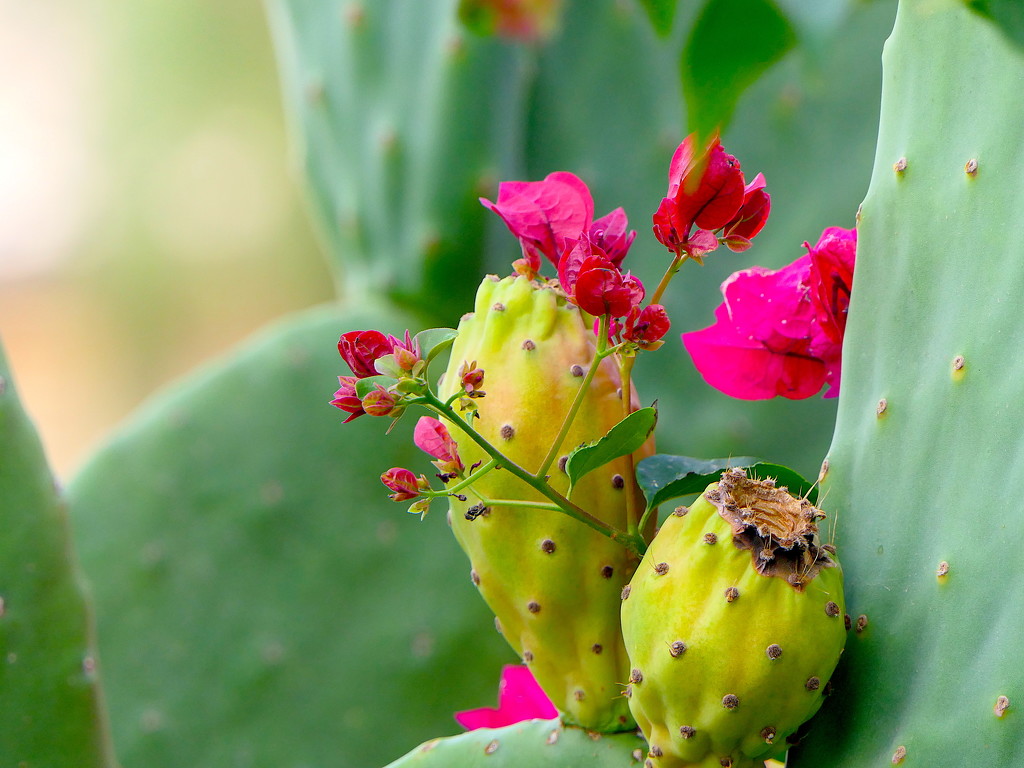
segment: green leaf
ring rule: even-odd
[[[795,45],[796,37],[791,24],[771,0],[709,0],[696,22],[682,52],[680,70],[690,129],[705,137],[717,129],[723,130],[729,121],[741,94]]]
[[[996,24],[1009,40],[1019,47],[1024,46],[1024,4],[1019,0],[964,0],[968,7]]]
[[[0,540],[0,764],[7,766],[109,768],[115,765],[99,683],[91,611],[71,549],[67,510],[47,466],[40,442],[19,401],[0,349],[0,506],[4,528]]]
[[[376,389],[378,385],[386,389],[398,383],[398,379],[383,375],[378,375],[359,379],[356,383],[355,388],[357,396],[361,399]]]
[[[428,364],[439,355],[450,348],[458,334],[457,330],[449,328],[433,328],[416,333],[415,340],[419,346],[421,357]]]
[[[672,27],[678,0],[639,0],[646,11],[653,27],[656,32],[663,37],[668,35],[671,31]]]
[[[457,736],[429,741],[392,763],[386,768],[626,768],[639,765],[634,756],[636,750],[647,753],[647,742],[636,733],[592,734],[578,728],[563,725],[557,720],[528,720],[498,729],[481,728]]]
[[[797,472],[787,467],[750,457],[734,457],[704,460],[685,456],[659,454],[642,460],[637,467],[637,480],[647,500],[647,508],[650,509],[672,499],[701,492],[710,484],[717,481],[724,470],[732,468],[746,468],[749,475],[759,478],[772,478],[781,486],[787,486],[794,495],[805,496],[815,503],[817,499],[816,487]]]
[[[619,422],[603,437],[593,443],[576,448],[568,457],[565,468],[570,484],[570,490],[585,475],[619,457],[632,453],[641,447],[653,431],[657,422],[657,408],[649,407],[635,411]]]

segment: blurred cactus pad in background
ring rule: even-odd
[[[1022,747],[1008,735],[1019,698],[1012,545],[1022,537],[1014,506],[1013,441],[1020,431],[1013,348],[1020,271],[1012,269],[1020,118],[1021,28],[1015,2],[900,1],[808,3],[785,0],[578,0],[489,3],[478,0],[238,0],[269,23],[296,175],[304,186],[312,225],[278,228],[271,282],[319,245],[327,268],[304,268],[296,282],[317,284],[280,308],[316,304],[284,315],[229,352],[156,394],[119,426],[61,490],[54,482],[13,386],[19,371],[0,367],[0,511],[8,523],[0,557],[0,765],[255,768],[400,765],[623,766],[663,759],[636,733],[591,734],[551,719],[461,733],[452,714],[492,703],[502,667],[521,660],[499,633],[440,506],[421,521],[390,502],[379,478],[391,466],[430,473],[407,416],[386,436],[384,419],[348,423],[328,404],[339,375],[338,335],[353,329],[404,330],[458,325],[486,272],[507,275],[521,251],[502,222],[478,201],[497,198],[498,182],[571,171],[587,183],[599,212],[622,206],[638,233],[626,266],[653,287],[673,257],[650,233],[673,151],[692,129],[707,135],[716,127],[749,176],[762,171],[772,195],[772,216],[749,252],[719,250],[681,272],[663,302],[673,323],[662,350],[638,356],[632,376],[645,406],[657,398],[659,454],[762,457],[814,479],[829,456],[816,504],[827,513],[820,541],[838,544],[854,624],[835,682],[803,745],[790,752],[790,766],[930,765],[1015,765]],[[712,322],[726,276],[757,264],[774,270],[796,260],[827,226],[853,228],[861,201],[857,284],[844,349],[842,395],[833,399],[738,401],[708,387],[678,339]],[[998,467],[1010,474],[986,490],[984,507],[1001,509],[980,546],[977,519],[963,513],[964,493]],[[242,64],[266,28],[215,28],[228,39],[237,34]],[[248,289],[248,271],[238,264],[215,278],[225,295]],[[128,328],[149,301],[140,293],[121,322]],[[244,87],[275,93],[272,72]],[[126,197],[123,227],[138,220]],[[170,59],[188,61],[187,51],[161,50]]]

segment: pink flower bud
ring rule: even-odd
[[[368,415],[375,416],[399,415],[395,412],[400,399],[379,385],[377,387],[366,394],[362,399],[362,408]]]
[[[608,315],[612,317],[621,317],[625,315],[642,300],[645,292],[642,283],[630,274],[623,275],[610,261],[600,256],[593,256],[583,262],[573,289],[572,299],[581,309],[595,316]]]
[[[434,464],[444,473],[456,473],[461,471],[464,467],[459,455],[456,442],[451,436],[444,424],[438,420],[428,416],[423,416],[418,420],[414,432],[414,442],[418,447],[436,460]]]
[[[398,502],[416,498],[420,495],[427,481],[422,476],[418,479],[411,471],[403,468],[396,467],[390,469],[381,475],[381,482],[394,493],[388,495],[392,500]]]
[[[471,363],[464,361],[459,371],[462,386],[468,395],[472,396],[478,392],[484,381],[484,371],[476,367],[476,360]]]
[[[388,337],[392,346],[392,350],[396,363],[400,369],[407,372],[411,372],[416,364],[421,358],[418,342],[413,338],[409,330],[406,330],[403,339],[399,339],[393,336]]]
[[[351,414],[343,423],[347,423],[360,416],[365,414],[360,398],[356,395],[355,384],[357,377],[339,377],[340,388],[335,393],[334,398],[331,402],[332,405],[350,414]]]

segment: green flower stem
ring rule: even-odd
[[[663,276],[650,300],[650,304],[660,304],[662,296],[667,288],[670,281],[679,270],[682,263],[687,257],[684,253],[677,253]]]
[[[644,530],[650,516],[658,507],[654,506],[646,509],[642,515],[639,522],[638,527],[638,531],[642,531]]]
[[[435,494],[439,496],[447,496],[465,489],[478,479],[491,470],[498,466],[498,460],[492,459],[455,485]]]
[[[622,414],[623,419],[629,416],[632,411],[631,372],[636,359],[634,354],[617,356],[620,379]],[[630,488],[626,494],[626,506],[627,532],[635,539],[642,539],[642,529],[640,525],[640,515],[637,509],[635,495]],[[631,483],[635,483],[635,465],[633,454],[627,454],[624,458],[627,464],[627,476]]]
[[[562,511],[560,506],[544,502],[540,502],[521,500],[497,499],[490,499],[486,498],[477,492],[471,489],[471,491],[480,501],[485,506],[503,506],[538,509],[552,511]]]
[[[538,479],[545,478],[552,465],[571,426],[602,360],[606,355],[607,341],[610,319],[608,315],[600,317],[600,322],[596,352],[588,371],[574,399],[557,435],[534,477]]]
[[[639,556],[646,548],[643,541],[607,524],[573,503],[553,489],[544,478],[538,478],[503,454],[467,423],[456,411],[439,399],[432,393],[428,392],[411,402],[425,405],[444,417],[459,428],[494,460],[499,467],[508,471],[551,501],[556,509],[624,546]]]

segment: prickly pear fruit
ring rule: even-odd
[[[494,504],[481,515],[474,490],[487,499],[544,501],[543,496],[509,473],[496,468],[471,486],[465,502],[452,498],[450,518],[457,539],[472,563],[472,579],[497,617],[499,629],[531,669],[539,684],[569,721],[592,730],[611,732],[635,727],[621,688],[629,672],[619,624],[619,596],[638,564],[628,549],[560,512]],[[472,420],[475,428],[512,460],[531,472],[538,472],[596,353],[592,321],[555,289],[520,276],[485,279],[478,291],[474,313],[464,316],[439,393],[446,398],[458,391],[464,362],[484,371],[483,396],[472,401],[480,417]],[[622,530],[627,528],[627,497],[638,511],[643,505],[628,456],[620,458],[582,478],[574,487],[571,500],[592,515]],[[559,452],[562,457],[579,444],[600,438],[622,418],[618,368],[610,357],[601,363]],[[466,467],[489,457],[455,427],[451,431]],[[561,459],[550,466],[551,485],[564,495],[569,487]],[[654,452],[651,441],[633,457],[637,459]]]
[[[842,576],[833,546],[819,544],[817,522],[824,516],[805,499],[797,499],[770,480],[749,479],[742,469],[725,471],[720,482],[711,485],[690,509],[679,507],[655,537],[623,597],[622,618],[624,638],[631,662],[629,706],[649,742],[649,767],[718,766],[749,768],[784,753],[790,736],[819,709],[846,637]]]

